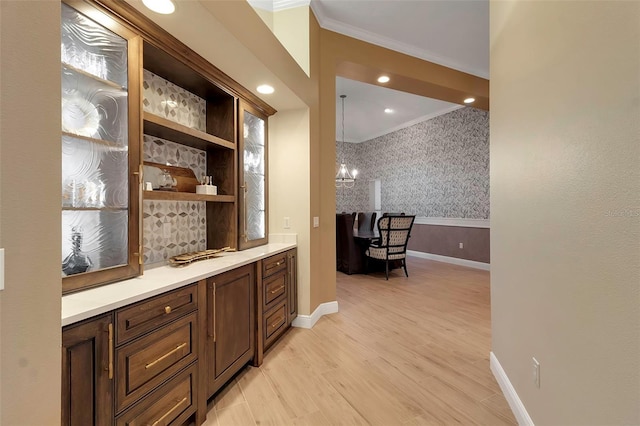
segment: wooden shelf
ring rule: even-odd
[[[235,150],[236,148],[234,143],[204,132],[187,127],[151,113],[144,112],[144,133],[147,134],[202,150],[207,150],[223,148],[231,150]]]
[[[155,191],[144,191],[143,198],[146,200],[158,200],[181,201],[203,201],[214,202],[231,203],[235,202],[235,196],[231,195],[207,195],[183,192],[161,191],[157,190]]]
[[[104,79],[81,69],[73,66],[62,61],[62,68],[81,75],[91,79],[108,86],[114,89],[121,91],[125,94],[127,93],[127,88],[109,80]]]
[[[62,207],[62,211],[126,211],[129,209],[126,207]]]
[[[62,135],[72,138],[86,141],[109,147],[115,150],[127,151],[128,150],[127,146],[124,146],[115,142],[110,141],[101,139],[94,138],[76,134],[71,132],[61,131]]]

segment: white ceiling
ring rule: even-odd
[[[336,77],[336,141],[342,141],[342,101],[339,96],[343,94],[348,96],[345,99],[344,142],[363,142],[391,132],[445,113],[461,107],[460,105],[419,96],[378,86],[338,77]],[[393,113],[384,113],[385,108],[393,109]]]
[[[311,0],[311,5],[322,27],[362,40],[484,78],[489,78],[489,0]],[[351,142],[361,142],[453,110],[457,105],[337,77],[336,87],[337,115],[336,140],[341,140],[341,105],[340,94],[346,94],[345,123],[345,140]],[[396,110],[393,114],[383,113],[386,107]]]
[[[346,35],[484,78],[489,78],[489,0],[312,0],[311,5],[322,27]]]

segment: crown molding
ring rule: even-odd
[[[351,143],[361,143],[365,142],[370,141],[378,137],[386,135],[394,132],[414,125],[437,117],[454,111],[466,107],[462,105],[455,105],[446,109],[426,115],[422,116],[381,132],[374,133],[368,136],[364,139],[359,141],[353,142]]]
[[[300,7],[308,7],[310,4],[310,0],[247,0],[250,5],[255,8],[272,12],[276,12],[293,8]]]
[[[327,16],[322,7],[317,1],[311,1],[310,6],[316,17],[320,26],[324,29],[330,30],[344,35],[392,50],[430,62],[483,78],[489,79],[489,70],[469,67],[446,58],[437,55],[427,50],[418,48],[414,46],[394,40],[366,30],[340,22]]]

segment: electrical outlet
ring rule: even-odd
[[[283,228],[285,229],[289,229],[290,227],[290,218],[288,217],[284,217],[284,223]]]
[[[464,248],[464,245],[461,241],[459,244],[459,248],[462,249]]]
[[[537,388],[540,388],[540,364],[537,359],[534,357],[532,358],[533,364],[532,377],[535,384]]]

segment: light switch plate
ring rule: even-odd
[[[4,290],[4,248],[0,248],[0,290]]]
[[[313,217],[313,227],[315,228],[319,227],[319,217]]]

